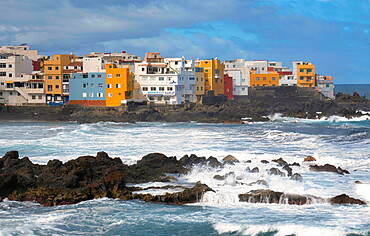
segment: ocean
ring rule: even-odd
[[[361,96],[366,96],[367,99],[370,99],[370,84],[335,84],[335,93],[336,93],[340,92],[344,94],[348,94],[352,95],[354,93],[352,92],[356,92]]]
[[[241,162],[221,168],[212,168],[204,166],[196,166],[186,175],[179,177],[179,184],[190,185],[200,181],[213,188],[216,192],[206,192],[199,203],[182,205],[151,204],[135,200],[127,201],[105,198],[92,200],[73,205],[46,207],[30,202],[18,202],[6,200],[0,203],[0,235],[7,235],[326,235],[370,235],[370,207],[357,205],[334,205],[321,201],[306,205],[270,204],[239,202],[237,195],[255,189],[267,188],[276,191],[329,198],[343,193],[370,202],[370,115],[350,120],[340,117],[333,117],[317,120],[286,118],[277,114],[271,117],[272,121],[243,124],[222,124],[145,122],[136,124],[104,122],[92,124],[62,123],[36,123],[32,122],[0,123],[0,156],[11,150],[18,150],[21,156],[27,156],[34,162],[45,164],[50,160],[57,158],[64,162],[82,155],[95,155],[100,151],[105,151],[112,157],[120,157],[125,164],[132,164],[148,153],[159,152],[179,158],[193,153],[199,156],[213,156],[220,160],[230,153]],[[281,158],[290,163],[297,162],[302,166],[292,166],[294,173],[300,173],[304,179],[300,183],[287,177],[269,176],[266,170],[277,165],[270,160]],[[321,172],[311,172],[303,160],[309,154],[317,159],[316,164],[331,164],[349,170],[349,175]],[[249,183],[261,179],[266,180],[269,186],[255,185],[249,186],[242,183]],[[222,175],[230,172],[236,173],[221,181],[213,178],[215,174]],[[261,172],[253,174],[246,172],[247,167],[258,167]],[[148,183],[136,186],[162,186],[168,183]],[[154,194],[164,194],[166,190],[145,190]],[[263,164],[260,160],[266,160],[271,163]],[[356,179],[364,184],[355,184]]]

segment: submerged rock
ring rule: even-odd
[[[291,166],[300,166],[300,164],[296,162],[293,163],[288,165]]]
[[[336,196],[330,199],[330,203],[333,204],[353,204],[366,205],[366,202],[363,201],[359,199],[352,198],[345,194],[341,194],[341,195]]]
[[[259,172],[259,168],[258,167],[254,167],[254,168],[250,170],[250,173],[258,173]]]
[[[291,179],[295,180],[300,182],[303,181],[303,177],[298,173],[294,173],[291,177]]]
[[[283,168],[285,170],[288,172],[288,176],[292,176],[292,168],[288,166],[290,165],[286,164],[285,164]]]
[[[283,172],[276,168],[270,168],[272,169],[268,170],[268,174],[271,175],[276,175],[280,176],[285,177],[285,174]]]
[[[265,203],[272,204],[270,203],[280,204],[301,205],[314,203],[318,201],[324,201],[324,199],[312,196],[304,196],[296,194],[286,194],[282,192],[277,192],[270,190],[262,189],[258,189],[260,190],[253,190],[245,194],[239,194],[239,200],[243,202],[256,203]]]
[[[281,158],[277,159],[271,161],[278,163],[279,166],[284,166],[288,164],[286,161]]]
[[[194,187],[190,188],[185,188],[184,191],[175,193],[167,193],[163,195],[154,196],[150,194],[135,194],[131,197],[134,199],[138,199],[142,200],[146,202],[162,203],[173,204],[179,204],[194,203],[200,201],[200,200],[205,192],[209,191],[213,191],[214,193],[214,190],[210,188],[206,185],[199,182],[197,182]]]
[[[269,187],[269,185],[266,180],[257,180],[257,181],[249,183],[250,184],[245,184],[249,186],[256,185],[263,185],[267,187]]]
[[[334,166],[329,164],[325,164],[324,166],[314,165],[310,165],[309,168],[311,171],[322,172],[332,172],[340,174],[348,174],[350,173],[346,170],[342,169],[339,167],[338,168]]]

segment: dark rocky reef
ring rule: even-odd
[[[136,164],[129,166],[122,163],[120,158],[111,158],[104,152],[100,152],[95,156],[83,156],[76,159],[68,161],[64,164],[58,160],[51,160],[45,165],[34,164],[26,157],[19,159],[19,153],[16,151],[11,151],[6,153],[4,157],[0,158],[0,199],[7,198],[11,200],[28,201],[32,201],[40,203],[46,206],[77,203],[83,201],[103,197],[126,199],[133,199],[132,189],[126,187],[126,183],[141,183],[157,181],[169,182],[175,179],[165,173],[186,173],[186,169],[183,162],[177,160],[176,157],[168,157],[159,153],[154,153],[146,155]],[[206,186],[199,183],[193,188],[186,188],[181,194],[166,196],[169,198],[173,196],[173,200],[163,200],[152,198],[153,202],[184,203],[193,201],[206,191],[212,191]],[[149,196],[139,195],[135,195],[135,199],[141,199],[145,201],[151,201]],[[197,163],[198,158],[193,154],[193,162],[187,161],[188,165]],[[214,166],[216,162],[221,165],[218,161],[212,159],[206,163],[213,163]]]

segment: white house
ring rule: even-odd
[[[153,53],[153,58],[149,58],[140,63],[135,64],[135,80],[134,82],[140,90],[140,91],[148,101],[152,101],[156,103],[175,104],[180,104],[184,102],[196,102],[196,96],[194,92],[195,82],[195,77],[194,62],[191,60],[186,60],[183,58],[163,58],[156,52],[155,55]]]
[[[24,87],[25,80],[21,77],[21,73],[30,73],[33,71],[32,60],[24,56],[11,53],[2,53],[0,56],[0,96],[1,98],[0,102],[10,105],[21,105],[27,102],[26,98],[22,96],[20,88]]]

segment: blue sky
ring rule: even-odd
[[[222,60],[240,58],[255,60],[266,59],[272,61],[282,61],[285,66],[290,67],[293,60],[305,60],[315,62],[317,74],[333,75],[336,83],[370,83],[370,0],[214,0],[210,1],[188,0],[172,0],[168,1],[158,0],[137,0],[133,1],[115,0],[106,1],[96,0],[63,0],[59,1],[39,0],[0,0],[2,7],[0,18],[0,45],[27,43],[34,49],[38,49],[40,54],[69,53],[73,51],[78,56],[92,51],[117,52],[124,50],[139,56],[143,57],[145,52],[158,51],[167,57],[179,57],[208,58],[217,57]]]

